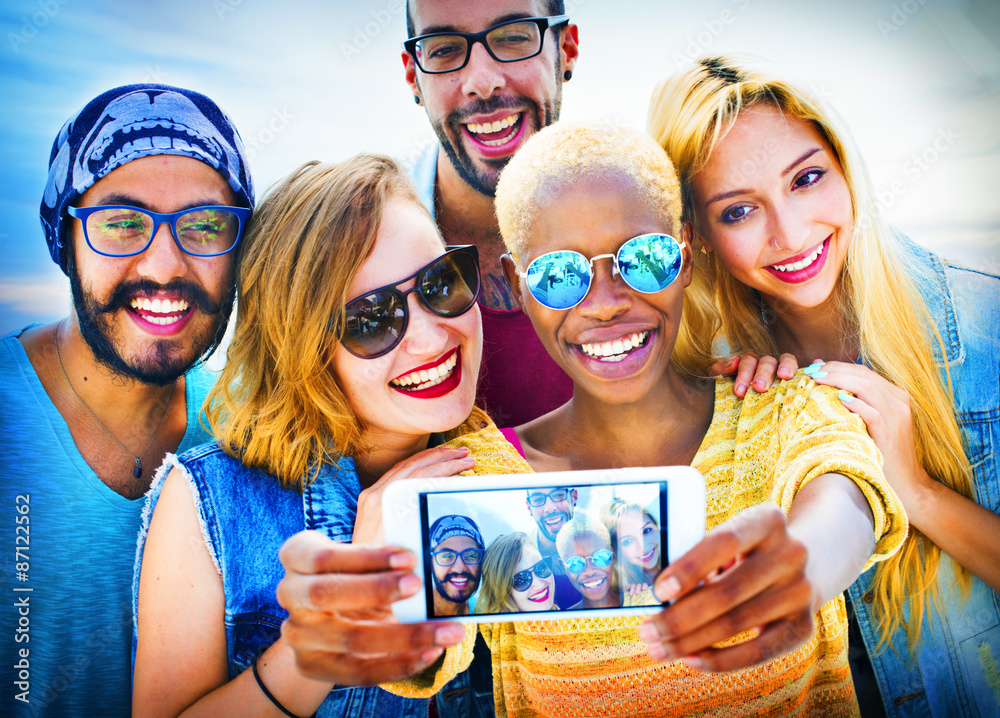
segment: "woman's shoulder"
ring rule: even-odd
[[[491,420],[470,417],[470,420],[449,434],[452,438],[444,445],[452,448],[465,447],[469,449],[471,455],[476,461],[474,469],[462,474],[469,475],[531,473],[532,469],[517,449]]]

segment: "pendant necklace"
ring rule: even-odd
[[[133,455],[125,446],[100,420],[77,392],[70,381],[64,367],[61,357],[58,340],[59,332],[59,325],[57,324],[55,332],[55,346],[58,361],[67,384],[76,398],[92,418],[121,448],[127,454],[134,460],[133,476],[137,479],[141,478],[143,474],[142,458],[153,442],[164,422],[169,411],[169,407],[176,389],[176,380],[167,403],[167,408],[157,427],[143,451],[139,456]]]

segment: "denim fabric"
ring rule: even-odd
[[[277,479],[264,471],[251,469],[224,453],[216,444],[207,444],[183,454],[176,462],[186,472],[194,494],[205,543],[222,578],[226,600],[225,613],[230,678],[234,678],[279,637],[281,624],[288,614],[276,601],[276,586],[285,573],[278,559],[279,549],[287,538],[302,530],[321,530],[336,541],[351,542],[361,486],[352,458],[342,458],[336,466],[326,466],[303,493],[281,487]],[[428,699],[405,699],[376,687],[333,689],[316,714],[321,718],[337,716],[422,718],[428,714]],[[493,715],[492,689],[475,701],[476,692],[470,689],[470,669],[447,684],[436,698],[441,717]],[[139,562],[150,517],[163,484],[159,480],[150,492],[139,543]],[[162,473],[164,477],[169,469],[169,460]],[[488,714],[481,711],[480,705],[488,707]]]
[[[922,643],[915,661],[910,658],[903,629],[892,636],[892,647],[875,654],[879,631],[872,614],[874,570],[863,574],[849,590],[859,627],[870,656],[887,715],[893,718],[907,716],[1000,716],[1000,676],[996,673],[1000,658],[1000,597],[984,583],[976,578],[967,604],[954,586],[956,566],[950,557],[943,554],[938,583],[945,606],[941,614],[933,610],[930,625],[925,624]],[[913,269],[917,284],[943,342],[952,383],[955,410],[966,444],[966,451],[973,468],[977,502],[1000,514],[1000,483],[996,453],[1000,440],[1000,277],[949,265],[932,253],[905,240],[908,266]],[[941,365],[941,350],[935,351]]]

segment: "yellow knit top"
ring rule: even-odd
[[[859,713],[847,662],[847,618],[842,595],[826,604],[815,616],[815,632],[804,645],[769,662],[731,673],[713,674],[690,669],[682,662],[658,663],[649,658],[636,632],[642,617],[612,617],[482,624],[480,628],[492,652],[495,703],[497,716],[765,716],[794,715],[855,716]],[[905,512],[881,473],[881,457],[859,417],[847,411],[836,397],[836,389],[820,386],[801,374],[787,382],[778,382],[765,394],[752,394],[742,401],[733,395],[731,379],[722,378],[716,382],[714,416],[692,464],[706,477],[708,530],[742,509],[766,501],[780,505],[787,514],[797,491],[811,479],[826,473],[839,473],[854,480],[867,498],[875,520],[876,549],[866,567],[895,553],[907,535]],[[462,439],[471,448],[476,441],[494,442],[489,429]],[[492,473],[487,466],[480,466],[477,455],[476,473]],[[452,677],[441,672],[434,682],[439,683]],[[730,639],[729,644],[748,639],[750,634]],[[504,448],[494,445],[487,453],[502,453]]]

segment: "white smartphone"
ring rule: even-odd
[[[393,613],[402,621],[455,620],[468,622],[559,619],[608,614],[651,614],[663,608],[652,594],[653,579],[664,567],[695,545],[705,535],[705,481],[697,469],[681,466],[404,480],[389,485],[383,497],[383,519],[387,543],[411,549],[419,558],[415,572],[423,582],[423,591],[393,604]]]

